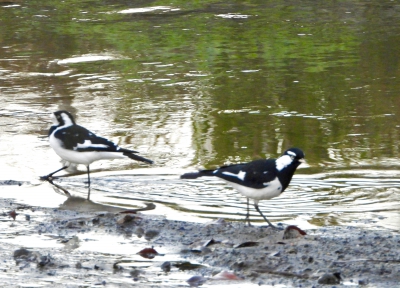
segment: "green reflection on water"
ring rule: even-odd
[[[0,58],[27,57],[21,64],[1,62],[3,69],[21,72],[58,72],[68,68],[74,69],[73,74],[64,77],[27,79],[5,77],[5,87],[26,87],[43,95],[43,105],[48,108],[54,101],[53,94],[61,96],[60,105],[74,106],[74,99],[80,95],[83,83],[79,75],[113,75],[113,81],[97,78],[85,81],[85,85],[102,83],[102,87],[86,89],[88,94],[107,99],[108,107],[103,104],[102,109],[110,109],[115,122],[132,128],[138,122],[157,138],[166,131],[155,130],[155,124],[162,126],[183,111],[189,111],[191,116],[195,154],[192,164],[210,166],[268,156],[275,157],[288,146],[299,146],[305,151],[310,165],[353,166],[366,159],[368,165],[375,165],[373,158],[398,158],[399,122],[398,115],[399,67],[398,52],[400,31],[397,4],[379,1],[352,1],[334,1],[294,3],[283,1],[244,1],[229,3],[214,1],[167,1],[143,2],[141,7],[131,7],[120,1],[30,1],[13,8],[2,8],[0,37],[4,48],[0,52]],[[67,68],[47,65],[51,61],[88,54],[112,54],[117,60],[69,64]],[[148,12],[118,13],[126,8],[168,6]],[[173,146],[173,141],[163,144]]]

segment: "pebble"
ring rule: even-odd
[[[208,280],[202,276],[193,276],[186,281],[189,285],[191,287],[197,287],[202,285]]]
[[[318,283],[321,284],[340,284],[341,277],[339,272],[335,272],[337,273],[327,273],[323,275],[318,279]]]
[[[144,229],[140,227],[136,229],[134,233],[134,235],[135,233],[137,237],[140,238],[142,237],[144,233]]]
[[[161,268],[164,272],[168,273],[166,272],[170,272],[171,268],[171,263],[168,261],[164,262],[161,266]]]
[[[14,258],[29,257],[32,253],[32,252],[24,248],[19,249],[15,250],[13,256]]]
[[[138,269],[134,269],[129,272],[130,276],[132,276],[133,278],[137,278],[141,275],[139,274],[143,274],[143,271]]]
[[[42,256],[41,255],[40,260],[38,263],[39,266],[42,267],[43,267],[49,264],[50,262],[51,264],[51,257],[49,256]]]
[[[158,236],[159,235],[159,231],[155,230],[149,230],[145,232],[144,237],[147,241],[149,241]]]

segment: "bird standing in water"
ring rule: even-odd
[[[288,186],[297,168],[304,160],[305,155],[302,150],[295,148],[291,148],[285,151],[283,155],[276,159],[262,159],[253,161],[248,163],[223,166],[219,168],[211,170],[201,170],[197,172],[181,174],[181,179],[195,179],[204,176],[211,176],[218,177],[226,181],[244,196],[247,197],[247,214],[246,219],[250,226],[249,207],[249,198],[253,199],[255,208],[264,219],[271,227],[275,227],[262,213],[258,206],[259,200],[267,200],[279,196]]]
[[[134,160],[152,164],[153,161],[137,155],[137,151],[122,148],[107,139],[97,136],[85,128],[76,124],[72,115],[66,111],[63,110],[52,113],[53,126],[50,128],[48,136],[50,145],[59,156],[68,163],[63,167],[45,176],[40,177],[43,180],[50,180],[54,174],[69,167],[70,163],[79,164],[83,164],[87,167],[88,183],[88,194],[87,199],[90,200],[90,170],[89,165],[95,161],[106,159],[129,158]]]

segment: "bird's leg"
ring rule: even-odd
[[[87,167],[88,181],[88,193],[87,200],[90,200],[90,169],[88,164]]]
[[[245,220],[247,220],[248,225],[251,226],[250,219],[249,204],[249,198],[247,198],[247,212]]]
[[[270,226],[273,228],[277,228],[262,214],[262,213],[258,206],[258,203],[254,203],[254,206],[255,208],[260,214],[269,225]]]
[[[50,181],[52,180],[52,176],[58,172],[62,170],[66,169],[70,166],[65,166],[45,176],[41,176],[40,178],[41,180]]]

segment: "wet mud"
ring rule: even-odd
[[[155,204],[149,203],[140,208],[128,210],[96,203],[77,197],[66,197],[66,201],[57,208],[36,207],[17,203],[9,199],[0,199],[1,250],[0,283],[2,287],[92,287],[96,286],[117,287],[130,287],[135,284],[141,287],[222,287],[226,285],[230,287],[256,286],[275,287],[321,287],[328,284],[340,287],[359,285],[369,287],[394,287],[400,282],[400,235],[395,231],[378,229],[371,220],[370,229],[347,226],[303,230],[278,224],[279,230],[264,226],[248,226],[243,222],[230,222],[220,219],[207,223],[198,223],[166,219],[154,213]],[[17,189],[25,184],[21,182],[4,182],[3,185]]]

